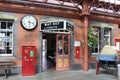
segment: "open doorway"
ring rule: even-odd
[[[43,71],[51,70],[55,70],[56,64],[56,34],[44,33],[43,32],[42,41],[42,67]]]
[[[53,70],[69,70],[70,68],[70,35],[68,34],[63,34],[47,33],[43,33],[42,40],[42,71]]]

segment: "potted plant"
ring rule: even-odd
[[[90,51],[89,55],[91,55],[91,49],[96,46],[98,45],[98,39],[99,41],[98,36],[99,35],[97,30],[99,29],[92,27],[94,26],[90,26],[88,32],[88,41],[89,53]]]

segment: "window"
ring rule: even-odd
[[[118,24],[118,29],[120,29],[120,24]]]
[[[105,28],[104,31],[104,45],[110,45],[110,31],[112,30]]]
[[[13,52],[13,21],[10,21],[0,20],[0,56],[12,56]]]
[[[104,45],[110,45],[111,42],[110,42],[111,41],[111,29],[110,28],[104,28],[103,31],[101,32],[100,28],[95,28],[94,30],[98,33],[98,39],[99,39],[98,45],[97,46],[92,47],[92,51],[91,51],[93,55],[94,53],[99,53],[99,51],[101,51],[100,47],[102,43],[102,48]],[[102,33],[102,32],[104,32]],[[101,36],[102,35],[102,36]]]
[[[92,54],[100,53],[99,52],[99,41],[98,42],[98,43],[95,47],[94,45],[91,49],[93,50],[91,50]],[[95,27],[94,27],[93,31],[94,29],[94,33],[98,39],[99,40],[99,28]]]

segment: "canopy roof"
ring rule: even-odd
[[[119,5],[120,4],[120,0],[100,0],[98,1],[103,1],[108,3],[117,4]]]
[[[33,5],[42,7],[55,8],[59,9],[70,10],[74,12],[74,11],[79,12],[81,13],[84,6],[84,1],[88,1],[88,7],[90,11],[91,14],[97,14],[111,16],[115,17],[119,17],[120,15],[120,0],[0,0],[0,2],[3,2],[11,4],[12,3],[26,5]]]

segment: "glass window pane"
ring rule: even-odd
[[[5,49],[0,49],[0,53],[5,54]]]
[[[0,48],[2,45],[2,39],[0,37]]]
[[[6,49],[6,54],[11,54],[11,50],[9,46],[7,46]]]
[[[68,54],[68,36],[64,36],[64,54]]]
[[[100,29],[96,27],[93,28],[94,32],[93,30],[94,37],[97,37],[98,39],[99,40],[97,45],[92,47],[93,48],[89,48],[91,49],[90,52],[91,53],[99,53],[99,49],[98,51],[99,47],[99,43],[100,39],[99,35],[100,33]]]
[[[12,29],[13,23],[12,22],[8,22],[8,26],[7,27],[8,29]]]
[[[1,29],[6,29],[6,22],[1,22]]]
[[[110,29],[104,29],[104,45],[110,45]]]
[[[61,54],[62,54],[62,35],[58,36],[58,53]]]

